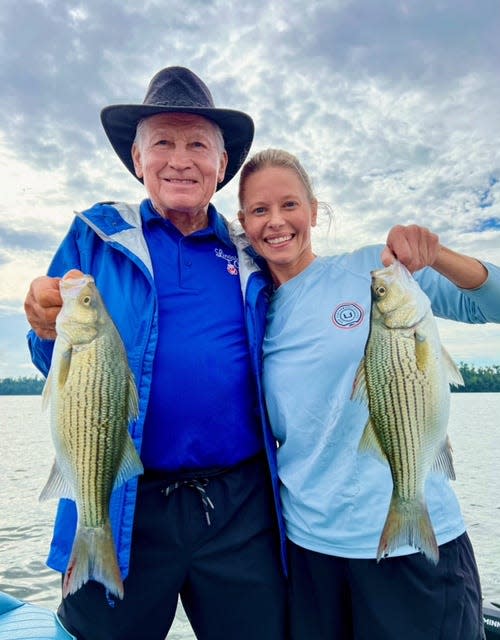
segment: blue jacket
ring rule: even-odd
[[[157,299],[149,252],[142,233],[139,206],[120,203],[99,203],[77,215],[53,259],[48,271],[49,276],[63,276],[69,269],[77,269],[93,275],[108,310],[123,340],[139,394],[139,418],[130,425],[130,432],[138,452],[141,448],[143,428],[150,391],[152,372],[158,332]],[[276,442],[269,427],[261,384],[262,356],[262,344],[268,300],[267,289],[268,279],[248,255],[239,250],[240,272],[252,366],[258,391],[258,399],[263,429],[263,437],[273,488],[277,520],[280,532],[282,561],[285,571],[285,535],[280,503],[276,459]],[[124,579],[128,574],[133,522],[138,479],[136,478],[113,491],[110,507],[110,516],[115,539],[119,565]],[[47,564],[54,569],[64,573],[68,562],[77,523],[76,505],[72,500],[61,499],[58,507],[52,542]],[[41,340],[31,330],[28,335],[28,342],[33,362],[45,377],[49,371],[54,341]],[[215,233],[229,247],[233,247],[226,221],[213,208]]]

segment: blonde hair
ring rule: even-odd
[[[310,179],[307,173],[296,156],[282,149],[268,148],[253,155],[243,166],[240,173],[238,195],[240,210],[243,210],[243,204],[244,192],[247,179],[253,174],[265,168],[272,167],[288,168],[294,171],[304,185],[308,199],[312,202],[316,200]]]

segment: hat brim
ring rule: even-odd
[[[161,113],[189,113],[205,117],[214,122],[221,128],[223,136],[228,159],[224,180],[216,186],[218,191],[231,180],[241,167],[250,149],[254,134],[254,124],[250,116],[240,111],[215,108],[177,107],[168,107],[140,105],[110,105],[101,111],[101,121],[106,134],[118,156],[134,177],[142,182],[136,175],[131,152],[132,145],[135,138],[137,125],[140,120],[146,117]]]

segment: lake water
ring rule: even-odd
[[[0,589],[12,595],[53,609],[57,607],[60,595],[59,575],[46,567],[44,563],[51,536],[52,521],[57,501],[38,503],[38,496],[47,478],[53,459],[53,450],[48,423],[48,414],[41,411],[41,398],[37,396],[0,396]],[[498,426],[500,411],[500,394],[453,394],[449,429],[457,478],[454,486],[459,497],[474,547],[480,571],[484,595],[487,600],[500,599],[500,474],[498,470],[500,458],[500,430]],[[183,611],[179,607],[174,625],[168,636],[169,640],[189,640],[195,638]]]

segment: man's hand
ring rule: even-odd
[[[62,305],[62,299],[60,294],[59,285],[60,278],[53,278],[46,276],[35,278],[32,282],[25,300],[24,307],[27,319],[32,328],[38,336],[43,339],[50,339],[54,340],[56,337],[55,322]]]

